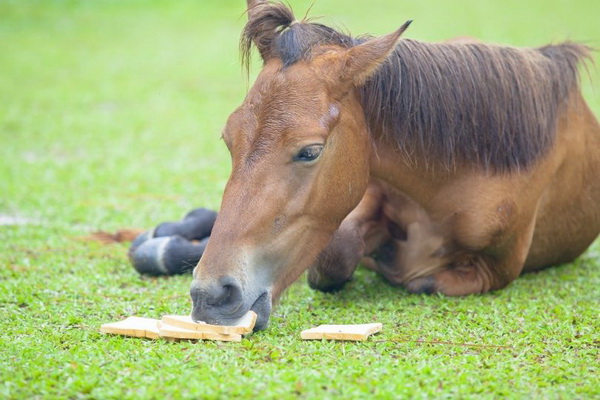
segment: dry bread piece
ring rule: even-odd
[[[103,324],[100,328],[101,333],[116,334],[127,336],[155,339],[159,337],[158,320],[149,318],[139,317],[132,316],[118,322]]]
[[[167,339],[189,339],[208,340],[231,341],[241,341],[241,334],[223,334],[215,332],[204,332],[197,330],[192,330],[170,325],[155,319],[139,317],[128,317],[127,319],[117,322],[104,324],[100,327],[100,331],[104,333],[136,337],[155,339],[161,337]]]
[[[382,328],[382,323],[371,323],[369,324],[337,325],[322,325],[301,332],[301,338],[305,340],[318,339],[344,340],[359,341],[365,340],[372,334],[379,332]]]
[[[229,326],[213,325],[202,322],[196,322],[192,320],[191,316],[165,315],[162,318],[162,322],[169,325],[195,331],[216,333],[228,335],[236,334],[240,335],[252,332],[258,315],[253,311],[249,311],[233,325]]]
[[[241,334],[223,334],[212,332],[203,332],[196,330],[192,330],[170,325],[168,324],[159,322],[159,333],[160,337],[171,339],[188,339],[209,340],[230,341],[234,341],[238,342],[241,341]]]

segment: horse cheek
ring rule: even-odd
[[[364,142],[360,136],[355,138],[345,137],[333,137],[330,150],[332,154],[327,167],[321,176],[320,189],[324,194],[320,206],[323,218],[332,219],[336,229],[342,221],[358,204],[364,195],[369,181],[368,142]]]

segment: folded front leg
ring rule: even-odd
[[[430,275],[413,279],[404,284],[410,293],[423,293],[427,294],[440,293],[449,296],[460,296],[485,293],[492,290],[496,290],[504,287],[518,276],[518,269],[509,269],[513,273],[498,275],[498,265],[490,259],[482,256],[478,256],[470,259],[455,263],[450,265],[445,269]]]
[[[308,283],[314,289],[325,291],[332,291],[341,289],[351,278],[357,266],[371,247],[376,246],[383,240],[381,236],[386,235],[381,223],[381,209],[383,193],[377,184],[371,183],[359,205],[348,215],[334,235],[328,247],[322,252],[313,266],[308,271]]]
[[[405,285],[408,290],[413,293],[440,293],[450,296],[460,296],[483,293],[503,288],[519,276],[521,272],[530,247],[535,221],[533,216],[528,223],[524,223],[522,227],[511,231],[512,235],[509,239],[491,249],[486,248],[478,252],[459,252],[455,258],[449,262],[445,268],[428,275],[423,275],[407,281]]]

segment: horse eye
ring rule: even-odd
[[[323,149],[323,145],[314,144],[316,145],[310,145],[305,147],[294,157],[294,161],[307,162],[313,161],[317,159],[320,155]]]

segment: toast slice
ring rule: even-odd
[[[190,317],[178,316],[166,316],[168,321],[173,321],[181,325],[181,320],[193,329],[186,329],[185,327],[174,325],[164,321],[164,316],[162,321],[156,319],[132,316],[120,321],[101,325],[100,331],[109,334],[115,334],[134,337],[156,339],[160,337],[167,339],[187,339],[229,341],[241,341],[241,332],[247,333],[252,331],[256,318],[256,314],[252,312],[253,316],[247,314],[239,321],[238,325],[232,326],[219,326],[193,322]],[[202,330],[203,327],[208,327],[208,330]],[[230,333],[221,333],[218,331]]]
[[[249,311],[233,325],[229,326],[213,325],[202,322],[196,322],[192,320],[191,316],[165,315],[162,318],[162,323],[165,324],[190,330],[208,333],[216,333],[226,335],[231,335],[235,334],[242,335],[252,332],[258,315],[253,311]]]
[[[164,338],[171,339],[188,339],[207,340],[230,341],[241,342],[241,334],[223,334],[212,332],[204,332],[196,330],[191,330],[159,322],[159,335]]]
[[[100,330],[101,332],[111,334],[117,334],[126,336],[146,338],[155,339],[159,337],[159,331],[158,326],[159,320],[148,318],[131,316],[124,320],[112,323],[108,323],[101,325]]]
[[[317,327],[305,330],[301,332],[301,338],[305,340],[313,340],[324,339],[337,340],[360,341],[364,341],[371,335],[378,332],[382,329],[382,323],[371,323],[369,324],[335,325],[321,325]]]

